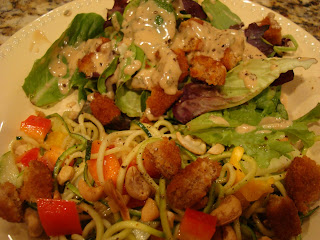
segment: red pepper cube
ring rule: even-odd
[[[21,163],[25,166],[29,166],[30,161],[37,160],[38,160],[39,155],[40,151],[40,148],[33,148],[28,151],[17,157],[16,161],[17,163]]]
[[[37,199],[37,208],[41,223],[45,231],[48,236],[56,236],[74,234],[82,234],[82,230],[75,202],[71,201],[62,200],[56,199]]]
[[[191,209],[186,209],[185,213],[181,222],[180,229],[180,239],[187,240],[195,240],[193,239],[202,240],[211,240],[211,239],[215,232],[217,219],[215,216]]]
[[[29,136],[35,139],[40,142],[43,142],[44,139],[51,128],[51,120],[38,116],[30,115],[25,121],[21,122],[20,130],[27,134]]]

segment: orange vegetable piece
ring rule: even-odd
[[[117,179],[120,168],[120,164],[117,158],[114,154],[111,154],[104,157],[103,165],[104,179],[106,182],[109,178],[110,179],[112,180],[115,185],[117,180]],[[98,159],[91,159],[87,161],[88,167],[88,169],[95,182],[99,185],[100,183],[97,172],[97,166],[96,168],[97,160]],[[92,153],[98,153],[101,143],[102,142],[97,140],[92,143],[91,152]]]
[[[266,181],[257,179],[253,179],[251,180],[245,185],[241,188],[240,187],[239,191],[245,198],[249,202],[258,200],[261,197],[266,194],[271,193],[275,190],[272,188],[272,184],[274,184],[274,180],[275,179],[271,178]]]
[[[43,142],[44,139],[51,128],[51,120],[43,117],[31,115],[25,121],[21,122],[20,130],[27,134],[29,136],[33,138],[39,142]]]
[[[41,157],[40,161],[44,162],[52,172],[53,170],[57,160],[59,157],[64,151],[62,148],[55,146],[53,146],[49,149],[51,150],[46,151],[42,157]]]

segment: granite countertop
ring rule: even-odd
[[[0,45],[4,43],[11,36],[20,29],[37,18],[51,10],[66,3],[73,1],[71,0],[0,0]],[[279,13],[288,18],[299,25],[318,39],[320,41],[320,4],[319,0],[252,0],[252,2],[258,3]]]

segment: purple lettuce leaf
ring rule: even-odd
[[[206,13],[204,12],[202,8],[199,4],[192,0],[182,0],[183,5],[185,9],[186,13],[191,14],[192,17],[197,17],[197,18],[205,20],[207,17]]]
[[[269,25],[259,26],[255,23],[251,23],[245,31],[245,35],[247,39],[247,42],[252,45],[259,49],[259,50],[267,56],[269,56],[272,52],[273,54],[273,46],[266,43],[262,40],[262,38],[266,30],[267,31],[269,29]]]

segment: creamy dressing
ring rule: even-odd
[[[66,45],[56,50],[57,57],[52,60],[49,64],[49,70],[51,74],[55,77],[60,78],[65,77],[69,70],[69,75],[72,76],[78,66],[78,60],[83,58],[87,54],[92,52],[93,54],[91,60],[94,66],[94,72],[101,74],[108,65],[109,65],[113,58],[112,47],[111,42],[107,42],[102,45],[102,39],[98,38],[99,39],[90,39],[87,41],[82,43],[76,47],[72,46]],[[69,86],[69,78],[59,79],[59,88],[62,94],[66,94],[68,89],[64,86]],[[100,45],[100,50],[98,53],[96,50]],[[63,57],[67,61],[67,65],[63,61]]]
[[[147,57],[155,67],[140,70],[132,80],[132,87],[136,89],[145,89],[150,90],[157,85],[164,89],[165,93],[169,95],[174,95],[177,91],[179,78],[181,74],[180,66],[177,61],[177,57],[168,46],[175,35],[176,31],[176,22],[174,12],[168,12],[162,8],[161,8],[153,1],[148,1],[146,2],[142,2],[139,7],[130,11],[130,10],[125,14],[123,24],[124,41],[128,43],[128,38],[143,50]],[[134,69],[138,69],[136,65],[128,67],[125,71],[134,71]],[[159,26],[155,21],[160,18],[162,22]]]
[[[251,132],[257,129],[255,128],[257,127],[246,124],[243,124],[235,128],[235,131],[240,134],[243,134]]]
[[[254,89],[257,85],[258,84],[257,77],[256,75],[250,72],[246,69],[245,69],[241,71],[240,71],[238,75],[239,78],[243,80],[244,84],[247,89]]]
[[[171,47],[173,49],[183,49],[189,46],[191,42],[197,39],[201,39],[201,49],[195,52],[191,52],[188,57],[191,58],[195,55],[203,55],[208,56],[212,58],[217,61],[223,58],[225,50],[229,47],[236,56],[242,56],[245,48],[245,37],[242,31],[230,29],[223,30],[217,29],[207,22],[203,21],[202,24],[192,20],[189,20],[187,25],[181,27],[175,38]]]
[[[289,127],[294,123],[290,120],[287,120],[279,118],[273,117],[265,117],[260,121],[259,125],[266,129],[272,129],[279,130],[284,129]]]
[[[125,67],[124,72],[125,74],[132,75],[141,68],[142,63],[140,63],[142,62],[138,60],[134,60],[132,64]]]
[[[122,30],[125,36],[124,37],[130,39],[138,46],[143,50],[149,60],[156,63],[156,53],[163,47],[168,46],[171,40],[174,36],[176,31],[176,23],[175,16],[173,12],[170,13],[165,10],[161,8],[153,1],[148,1],[146,2],[142,2],[139,7],[131,10],[132,11],[128,10],[124,17],[123,26]],[[155,24],[157,16],[159,16],[163,19],[163,23],[160,25]]]
[[[230,126],[230,125],[227,120],[226,121],[223,117],[211,115],[209,116],[209,120],[210,120],[215,124],[222,126]]]

